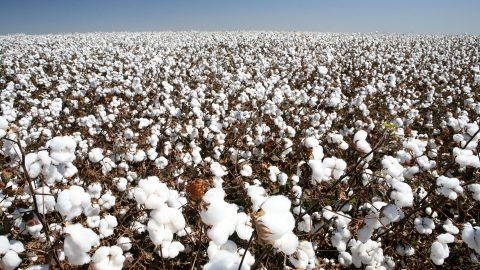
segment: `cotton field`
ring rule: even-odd
[[[467,269],[480,266],[480,144],[480,36],[451,36],[245,32],[165,32],[161,33],[114,33],[0,36],[0,144],[1,186],[0,269],[240,269],[433,269],[438,267]]]

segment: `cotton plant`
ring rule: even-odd
[[[300,241],[298,246],[296,252],[291,255],[288,257],[290,262],[297,269],[315,269],[318,264],[319,264],[318,260],[315,255],[315,251],[314,247],[311,242],[307,241],[303,240],[305,241]]]
[[[15,240],[9,240],[6,235],[0,235],[0,267],[6,270],[11,270],[16,269],[21,264],[22,260],[18,254],[25,252],[25,248],[22,242]]]

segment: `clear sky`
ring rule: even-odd
[[[0,5],[0,34],[19,33],[32,34],[74,32],[195,30],[209,31],[220,30],[261,30],[339,32],[368,32],[431,33],[467,33],[480,34],[480,0],[289,0],[152,0],[1,0]]]

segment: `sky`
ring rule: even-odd
[[[35,34],[85,32],[144,31],[217,31],[232,30],[346,32],[386,32],[390,33],[461,34],[465,33],[480,34],[480,0],[474,0],[261,0],[103,0],[2,0],[0,8],[0,34],[12,34],[16,33]]]

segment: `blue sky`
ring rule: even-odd
[[[474,0],[289,0],[239,0],[235,1],[225,0],[173,0],[169,1],[153,0],[2,0],[0,10],[0,34],[19,33],[33,34],[70,32],[131,31],[198,30],[206,31],[221,30],[261,30],[294,31],[345,32],[371,32],[375,31],[386,32],[413,33],[469,33],[480,34],[480,0]]]

